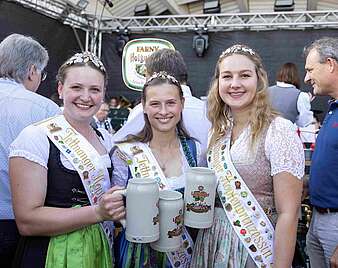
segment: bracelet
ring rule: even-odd
[[[93,206],[96,219],[99,224],[100,222],[104,221],[103,217],[101,216],[98,210],[99,210],[99,206],[97,205],[95,205]]]

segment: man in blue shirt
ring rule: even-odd
[[[8,168],[8,147],[21,131],[25,127],[33,123],[60,113],[60,109],[55,103],[48,99],[35,93],[41,82],[46,77],[43,71],[47,64],[49,58],[46,49],[33,39],[29,37],[18,34],[12,34],[4,39],[0,44],[0,150],[0,263],[1,267],[11,267],[11,263],[13,259],[19,237],[14,218],[12,206]]]
[[[306,60],[305,68],[306,70],[305,82],[311,84],[315,95],[328,95],[332,97],[328,113],[325,118],[316,141],[316,145],[312,160],[309,184],[309,189],[310,201],[313,206],[313,214],[310,227],[307,236],[307,249],[310,260],[311,267],[319,268],[338,267],[338,108],[338,38],[322,38],[314,42],[305,50]]]

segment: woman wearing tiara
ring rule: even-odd
[[[208,165],[214,169],[219,181],[216,203],[214,223],[210,229],[200,229],[195,246],[191,267],[239,267],[291,267],[295,245],[297,225],[302,189],[302,178],[304,174],[304,157],[302,145],[291,122],[280,117],[271,110],[267,96],[268,79],[259,55],[249,47],[241,45],[234,45],[223,52],[219,58],[217,63],[208,96],[208,117],[212,124],[208,156]]]
[[[112,145],[108,132],[104,131],[100,132],[89,126],[93,116],[98,110],[103,101],[107,79],[107,73],[101,61],[94,55],[88,52],[76,54],[64,63],[60,68],[57,75],[59,96],[64,102],[64,108],[63,115],[57,116],[27,127],[20,134],[10,147],[10,173],[14,212],[18,228],[23,237],[19,244],[15,260],[14,267],[51,268],[67,267],[88,268],[98,267],[103,268],[113,267],[111,238],[113,230],[111,221],[119,220],[124,217],[125,213],[122,197],[110,194],[120,187],[110,188],[111,162],[108,153]]]
[[[129,135],[125,140],[118,143],[112,157],[114,167],[113,176],[114,183],[121,186],[126,186],[130,178],[139,176],[132,167],[131,163],[134,155],[141,153],[149,156],[148,159],[155,159],[155,163],[150,163],[148,168],[156,174],[159,185],[162,189],[165,188],[182,190],[185,186],[184,173],[184,169],[190,166],[203,165],[203,158],[200,149],[200,144],[196,141],[191,139],[183,126],[181,116],[184,105],[184,100],[182,90],[178,81],[173,77],[163,72],[153,74],[147,81],[143,88],[142,95],[142,100],[145,122],[143,130],[136,135]],[[149,244],[143,244],[133,243],[125,240],[124,230],[118,240],[117,245],[119,253],[117,254],[118,258],[119,267],[170,267],[175,264],[181,267],[188,267],[190,262],[192,248],[188,246],[184,249],[183,260],[181,255],[181,259],[174,254],[167,254],[173,256],[171,259],[167,259],[166,255],[155,251],[150,248]],[[191,246],[192,242],[187,240]]]

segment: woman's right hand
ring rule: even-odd
[[[112,221],[117,221],[121,219],[125,218],[125,208],[122,194],[112,194],[116,191],[125,189],[123,187],[115,186],[111,188],[102,196],[97,205],[94,206],[95,210],[95,212],[98,222],[109,220]]]

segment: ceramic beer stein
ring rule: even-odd
[[[113,194],[117,193],[126,196],[126,220],[121,220],[122,225],[126,228],[125,236],[128,241],[139,243],[148,243],[153,242],[159,239],[159,211],[158,207],[159,197],[159,188],[157,182],[152,179],[148,179],[139,178],[137,179],[130,179],[128,182],[127,189],[116,191]]]
[[[217,184],[217,179],[214,172],[211,169],[203,167],[192,167],[187,169],[185,174],[186,178],[186,185],[184,195],[184,225],[195,228],[207,228],[211,227],[213,220],[215,199]]]
[[[156,250],[162,252],[167,252],[174,251],[180,248],[182,244],[182,237],[181,235],[183,231],[183,199],[182,194],[176,191],[170,190],[164,190],[160,192],[159,208],[160,222],[160,239],[153,243],[151,243],[151,247]]]

